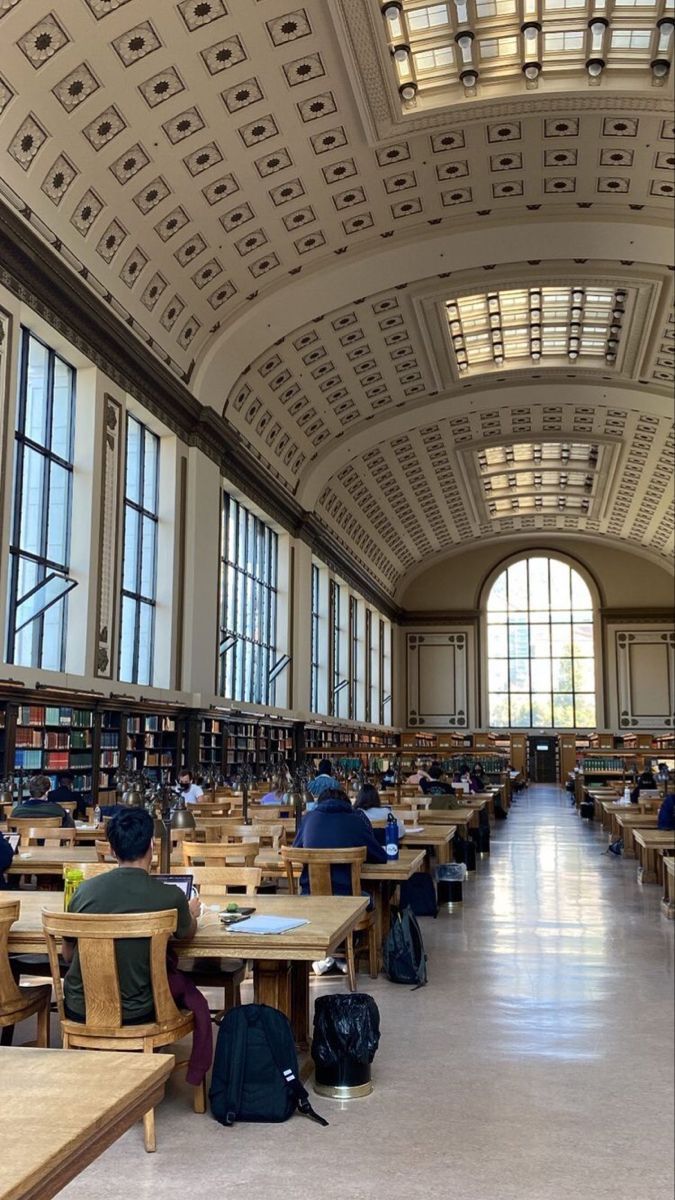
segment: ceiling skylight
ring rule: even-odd
[[[478,94],[483,86],[501,85],[510,78],[524,88],[537,88],[540,78],[573,81],[575,74],[591,85],[597,85],[604,72],[632,76],[637,72],[648,72],[656,86],[664,82],[672,66],[674,33],[673,0],[550,0],[449,0],[443,3],[420,4],[417,0],[397,0],[381,4],[385,36],[390,48],[396,81],[403,101],[412,106],[420,99],[446,104],[456,87],[457,96]]]
[[[587,286],[553,285],[491,291],[457,297],[445,303],[450,338],[459,372],[468,375],[544,361],[549,364],[579,360],[586,365],[616,364],[628,296],[626,290]]]
[[[490,517],[498,518],[517,513],[542,512],[573,513],[587,516],[597,495],[597,484],[602,448],[598,443],[560,442],[519,443],[506,446],[489,447],[475,453],[484,504]]]

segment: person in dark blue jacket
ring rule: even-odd
[[[671,831],[675,830],[675,792],[670,792],[665,796],[664,800],[659,809],[657,821],[657,829]]]
[[[367,852],[366,862],[383,863],[387,861],[386,851],[376,840],[371,824],[362,812],[355,810],[345,792],[339,786],[335,785],[324,791],[316,807],[305,814],[295,837],[293,846],[310,849],[338,849],[364,846]],[[351,868],[345,864],[331,867],[333,895],[352,895]],[[315,974],[323,975],[335,966],[346,973],[346,962],[329,957],[312,963]],[[304,867],[300,877],[300,890],[302,894],[309,894],[308,870]]]
[[[14,853],[12,846],[2,833],[0,833],[0,888],[6,887],[6,882],[4,873],[11,864]]]

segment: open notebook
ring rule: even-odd
[[[238,922],[228,927],[237,933],[243,932],[253,934],[281,934],[295,929],[310,923],[307,919],[292,918],[292,917],[258,915]]]

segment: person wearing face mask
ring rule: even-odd
[[[179,772],[178,781],[175,789],[187,805],[197,803],[203,796],[203,790],[199,785],[194,782],[194,777],[192,773],[189,769],[184,768]]]

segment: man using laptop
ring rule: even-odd
[[[113,914],[147,913],[176,908],[177,916],[176,941],[190,940],[196,932],[200,905],[198,897],[189,901],[181,888],[164,882],[150,875],[153,847],[153,819],[144,809],[131,808],[112,816],[107,829],[108,840],[118,864],[117,868],[85,880],[78,888],[69,905],[70,913]],[[128,939],[117,943],[116,950],[124,1025],[141,1024],[155,1020],[152,993],[148,941],[144,939]],[[189,1083],[199,1084],[210,1066],[212,1051],[211,1021],[207,1002],[190,981],[176,969],[169,959],[169,981],[173,996],[194,1012],[196,1021],[192,1055],[187,1077]],[[86,1021],[84,994],[76,941],[64,939],[62,953],[70,967],[64,979],[64,998],[67,1018],[77,1021]]]

